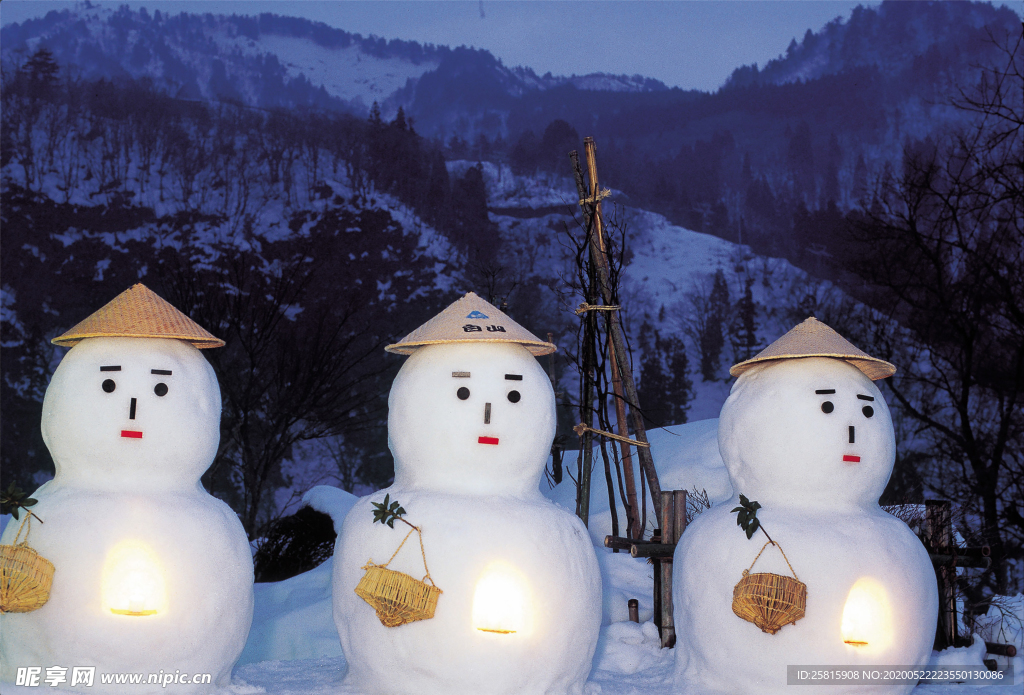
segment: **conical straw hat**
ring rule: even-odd
[[[140,283],[137,283],[62,335],[52,340],[53,345],[72,346],[84,339],[95,337],[126,337],[167,338],[185,340],[198,349],[221,347],[226,343],[212,335],[170,304]]]
[[[389,352],[408,355],[421,346],[439,344],[486,342],[519,343],[537,357],[556,351],[556,346],[551,343],[542,341],[495,307],[472,292],[470,292],[395,344],[388,345],[385,349]]]
[[[872,380],[882,379],[893,375],[898,370],[891,363],[870,356],[857,348],[828,326],[810,316],[770,345],[753,358],[734,365],[730,370],[731,376],[738,376],[757,364],[765,361],[811,357],[829,357],[845,360],[859,369]]]

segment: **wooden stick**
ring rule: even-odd
[[[642,536],[642,530],[637,505],[636,488],[631,453],[628,442],[620,442],[621,459],[625,480],[626,496],[625,503],[627,519],[627,536],[631,538],[638,538]],[[616,422],[620,434],[625,434],[629,431],[626,422],[626,416],[622,381],[616,358],[611,360],[612,383],[615,400]],[[609,348],[614,357],[614,346],[609,334]]]
[[[930,552],[929,556],[935,569],[956,567],[988,569],[991,565],[991,558],[983,556],[976,557],[969,555],[950,554],[934,553]]]
[[[673,582],[673,564],[671,556],[660,561],[661,584],[661,648],[671,648],[675,641],[672,588]],[[662,491],[661,496],[661,520],[662,538],[664,545],[670,545],[674,554],[676,536],[675,527],[675,496],[673,491]]]
[[[652,541],[640,540],[636,540],[624,537],[610,535],[606,535],[604,541],[605,547],[629,550],[634,545],[643,545],[652,543]]]
[[[639,558],[653,558],[661,560],[671,560],[673,556],[675,548],[675,544],[668,544],[644,542],[646,543],[634,543],[630,545],[630,553],[632,557]]]
[[[1017,650],[1015,645],[995,643],[985,641],[987,653],[1000,656],[1015,657],[1017,654]]]
[[[622,367],[629,364],[624,338],[617,311],[602,312],[607,321],[614,348],[614,358],[620,366],[626,398],[630,405],[630,416],[637,441],[647,443],[646,431],[631,371]],[[590,253],[595,265],[603,299],[606,305],[612,305],[611,288],[606,255],[603,248],[603,225],[600,200],[592,206],[586,204],[583,208],[585,219],[590,236]],[[648,448],[639,448],[639,459],[647,478],[656,512],[660,517],[661,492],[658,475]],[[584,138],[584,145],[588,166],[588,174],[591,191],[599,191],[596,164],[596,148],[593,138]],[[573,163],[574,175],[581,199],[587,199],[586,188],[583,182],[578,154],[574,151],[569,154]]]
[[[573,428],[577,435],[582,435],[586,432],[591,432],[609,438],[624,442],[631,445],[639,447],[650,447],[649,443],[634,440],[612,433],[590,427],[581,422]]]

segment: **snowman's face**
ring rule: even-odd
[[[55,462],[57,482],[107,489],[142,489],[195,484],[214,459],[218,444],[221,403],[218,382],[210,365],[196,348],[180,340],[140,338],[88,338],[75,345],[64,357],[54,373],[43,401],[42,436]]]
[[[719,425],[719,447],[736,491],[764,504],[846,505],[874,505],[887,484],[895,458],[895,440],[890,414],[879,388],[859,370],[843,360],[826,358],[804,358],[768,362],[741,375],[722,409]]]
[[[389,444],[395,458],[395,484],[456,493],[525,495],[536,493],[555,432],[555,399],[549,379],[531,352],[514,343],[468,343],[464,344],[429,345],[418,349],[410,356],[395,379],[389,398]]]

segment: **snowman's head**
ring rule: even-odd
[[[395,458],[395,483],[404,486],[454,493],[528,495],[536,493],[555,432],[556,420],[554,395],[549,379],[530,351],[515,343],[481,342],[477,343],[427,345],[414,351],[400,370],[390,391],[388,426],[390,448]]]
[[[866,375],[844,360],[819,357],[769,361],[749,369],[738,378],[721,412],[719,424],[719,447],[736,491],[765,505],[794,506],[875,505],[890,477],[895,457],[895,440],[891,417],[882,393]]]
[[[101,337],[82,340],[69,351],[58,366],[47,389],[43,404],[42,435],[56,465],[56,482],[94,488],[140,490],[195,485],[212,462],[218,447],[221,404],[218,382],[211,366],[195,347],[179,339]]]

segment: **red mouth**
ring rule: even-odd
[[[495,437],[482,436],[478,438],[478,443],[494,445],[498,445],[499,439]]]
[[[126,430],[122,430],[120,436],[123,438],[133,438],[140,439],[143,437],[143,433],[140,431]]]
[[[859,456],[851,455],[844,455],[842,460],[845,462],[850,462],[857,463],[861,460]]]

